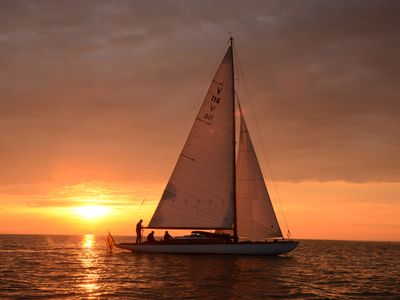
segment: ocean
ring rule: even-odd
[[[371,242],[303,240],[297,250],[289,254],[278,257],[220,255],[134,254],[118,250],[110,253],[106,246],[106,236],[6,235],[0,235],[0,299],[44,299],[48,298],[81,299],[285,299],[400,299],[400,243],[392,242]],[[133,241],[133,237],[117,237],[117,242]]]

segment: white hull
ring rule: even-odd
[[[257,243],[229,244],[143,244],[123,243],[114,245],[118,248],[132,251],[132,252],[155,253],[164,253],[187,254],[228,254],[251,255],[280,255],[292,251],[298,246],[298,242],[292,241],[286,241],[284,242]]]

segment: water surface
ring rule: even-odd
[[[274,299],[400,299],[400,243],[384,242],[314,241],[302,241],[298,249],[290,254],[281,257],[206,255],[139,254],[117,251],[110,253],[106,248],[104,236],[85,235],[81,236],[9,235],[0,235],[0,298],[31,298],[140,299]],[[117,241],[133,241],[131,237],[116,237]]]

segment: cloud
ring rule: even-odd
[[[154,192],[152,192],[150,187],[143,184],[131,183],[129,184],[96,182],[86,182],[81,184],[51,186],[47,184],[37,185],[38,184],[24,185],[4,185],[0,186],[0,195],[3,200],[8,199],[7,205],[25,206],[38,208],[49,207],[73,207],[87,205],[95,205],[119,207],[124,207],[141,205],[154,205]]]
[[[352,182],[381,181],[400,182],[400,131],[399,116],[400,41],[398,37],[400,4],[394,1],[321,1],[285,2],[253,1],[249,3],[238,1],[181,1],[135,3],[130,1],[63,2],[45,1],[1,1],[0,6],[0,176],[0,184],[55,182],[68,185],[84,181],[133,181],[161,180],[154,177],[168,152],[178,153],[191,123],[182,121],[191,118],[193,105],[198,104],[205,92],[212,69],[216,66],[229,32],[233,32],[237,43],[240,98],[246,111],[250,128],[254,132],[256,147],[267,155],[276,180],[290,181],[317,180],[342,180]],[[244,85],[243,73],[247,82],[248,94]],[[265,167],[267,159],[259,156]],[[167,168],[173,168],[173,162],[168,162]],[[177,140],[177,131],[182,133]]]

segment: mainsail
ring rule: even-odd
[[[282,235],[264,180],[244,118],[240,109],[241,120],[240,137],[236,170],[236,175],[237,189],[236,194],[237,200],[237,218],[238,236],[242,239],[249,240],[262,241],[267,238],[276,237],[282,237]]]
[[[234,171],[234,125],[233,115],[234,109],[233,80],[233,62],[232,47],[229,47],[215,75],[181,154],[156,210],[148,226],[152,228],[178,228],[187,229],[191,228],[206,229],[229,229],[233,227],[234,219],[234,181],[232,175]]]

